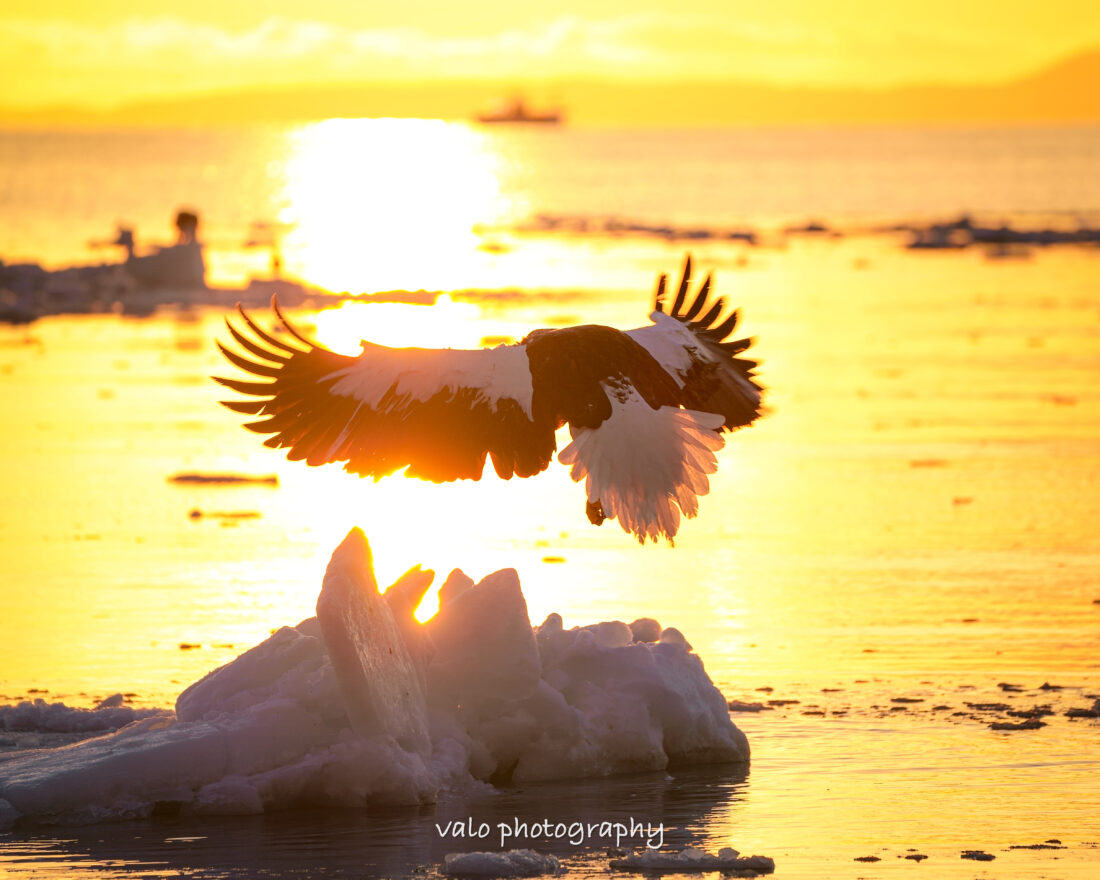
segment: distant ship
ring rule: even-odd
[[[477,121],[482,124],[499,124],[503,123],[518,124],[535,124],[556,125],[561,123],[562,115],[559,111],[533,112],[527,108],[521,99],[517,98],[497,112],[481,114],[476,117]]]

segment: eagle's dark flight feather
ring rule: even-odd
[[[641,539],[674,536],[681,514],[694,515],[697,495],[707,492],[706,474],[717,466],[713,453],[723,442],[714,432],[750,424],[759,414],[761,388],[753,381],[755,362],[737,357],[752,340],[726,341],[737,325],[737,311],[722,319],[723,299],[710,302],[711,280],[708,275],[689,304],[692,261],[688,258],[670,310],[665,312],[666,275],[659,278],[652,326],[626,332],[594,325],[536,331],[518,344],[480,350],[393,349],[366,342],[357,358],[338,354],[309,339],[289,322],[273,297],[273,310],[289,339],[264,330],[238,306],[243,329],[228,321],[230,335],[249,357],[218,344],[228,361],[264,382],[217,378],[222,385],[254,399],[222,402],[231,410],[257,418],[244,426],[267,436],[264,446],[288,449],[287,458],[315,465],[340,461],[349,472],[378,479],[406,467],[406,474],[438,482],[481,477],[488,457],[500,478],[533,476],[546,468],[554,456],[556,429],[568,423],[574,441],[560,456],[589,487],[588,511],[614,518]],[[625,456],[616,444],[631,447]]]

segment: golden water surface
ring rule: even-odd
[[[1025,257],[993,258],[976,249],[926,254],[904,251],[902,236],[794,237],[752,249],[714,241],[694,242],[695,261],[742,312],[767,388],[767,416],[730,437],[698,518],[684,524],[675,546],[638,546],[611,521],[598,530],[585,521],[583,491],[558,464],[534,479],[433,485],[393,476],[378,483],[282,460],[216,402],[227,394],[208,377],[233,374],[213,345],[228,339],[220,307],[163,312],[144,320],[105,315],[45,318],[27,327],[0,327],[3,499],[0,509],[0,703],[39,698],[83,706],[120,691],[135,705],[170,706],[183,687],[283,626],[311,616],[328,555],[352,525],[366,530],[383,584],[414,564],[482,576],[503,566],[519,569],[533,624],[557,610],[569,625],[650,615],[683,631],[729,699],[799,701],[735,717],[754,748],[750,773],[577,783],[439,810],[595,815],[626,798],[678,826],[679,840],[775,856],[778,877],[900,877],[1100,877],[1100,721],[1065,716],[1100,696],[1100,255],[1088,247],[1035,250]],[[447,292],[435,305],[364,304],[294,314],[326,344],[354,354],[359,338],[392,345],[464,346],[570,323],[644,324],[657,271],[677,272],[684,246],[659,240],[475,234],[474,229],[538,209],[504,186],[507,152],[487,159],[482,138],[466,128],[427,123],[381,141],[392,166],[422,170],[395,180],[373,166],[344,200],[350,122],[297,131],[270,209],[287,228],[287,268],[334,289],[425,288]],[[0,839],[0,871],[52,876],[231,875],[236,853],[271,873],[317,864],[335,872],[408,873],[411,858],[437,864],[446,850],[425,818],[322,817],[209,822],[194,835],[159,827]],[[995,701],[1053,708],[1041,730],[997,732],[967,703]],[[621,194],[555,164],[564,207],[590,214]],[[181,471],[277,475],[279,486],[193,487],[168,482]],[[232,279],[251,258],[212,245],[214,280]],[[916,207],[950,190],[916,176],[904,196]],[[601,873],[595,854],[558,851],[580,877]],[[703,201],[712,179],[685,170],[681,181]],[[815,178],[790,183],[791,200],[814,192]],[[962,849],[995,852],[995,862],[960,860]],[[1011,850],[1054,838],[1064,850]],[[182,856],[167,840],[204,839]],[[882,208],[853,189],[854,207]],[[551,162],[561,142],[538,143]],[[617,152],[600,159],[613,177]],[[768,210],[784,213],[782,190]]]

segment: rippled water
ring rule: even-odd
[[[434,824],[465,816],[492,824],[515,817],[601,820],[633,814],[666,823],[670,846],[692,842],[773,856],[779,877],[891,877],[920,870],[941,877],[1092,878],[1100,869],[1100,721],[1065,716],[1100,696],[1100,300],[1100,256],[1088,249],[1036,250],[1026,259],[992,259],[977,250],[928,254],[904,252],[897,237],[856,235],[840,240],[795,237],[784,248],[693,242],[698,265],[717,270],[717,289],[743,308],[743,330],[756,336],[770,411],[758,426],[731,436],[699,518],[684,525],[677,547],[638,547],[611,522],[596,530],[583,517],[583,493],[559,466],[529,481],[434,486],[393,477],[376,484],[283,461],[241,428],[208,375],[226,371],[211,341],[225,337],[218,309],[162,314],[142,322],[113,316],[44,319],[26,328],[0,328],[0,387],[5,499],[0,514],[0,702],[39,696],[84,705],[121,690],[139,705],[170,705],[180,688],[265,637],[272,628],[310,616],[327,556],[349,527],[360,524],[372,541],[382,581],[421,561],[444,574],[456,565],[477,576],[508,565],[518,568],[534,622],[557,610],[569,625],[647,614],[684,631],[724,694],[740,701],[798,700],[734,719],[749,735],[754,761],[745,777],[717,769],[508,790],[412,813],[299,814],[241,819],[182,819],[0,836],[0,871],[33,876],[408,876],[466,845],[441,838]],[[515,237],[501,255],[474,252],[515,274],[520,295],[466,294],[430,307],[369,305],[299,318],[335,346],[363,336],[383,342],[476,345],[479,339],[581,320],[634,327],[645,319],[655,271],[676,269],[684,246],[676,242]],[[279,487],[186,487],[166,481],[181,470],[278,474]],[[988,727],[1008,714],[966,705],[995,702],[1022,709],[1051,706],[1041,730],[1001,732]],[[541,840],[581,876],[604,873],[603,847]],[[961,851],[981,848],[997,856],[991,863],[961,860]],[[1057,839],[1065,849],[1009,849]],[[531,266],[558,266],[549,284]]]
[[[5,840],[0,865],[15,876],[178,876],[224,877],[247,876],[435,876],[447,852],[501,849],[501,825],[514,830],[516,821],[551,824],[549,833],[505,840],[504,846],[529,846],[557,856],[576,876],[605,876],[610,840],[596,827],[580,847],[571,843],[569,826],[617,822],[628,828],[633,820],[648,826],[620,842],[640,848],[648,839],[674,852],[690,844],[713,851],[729,845],[776,859],[776,877],[885,877],[919,869],[906,855],[922,854],[936,877],[1094,877],[1098,860],[1097,729],[1056,718],[1047,730],[996,734],[976,722],[933,720],[923,708],[899,718],[856,707],[866,696],[819,698],[819,703],[850,715],[821,719],[785,709],[739,719],[755,749],[751,771],[704,768],[576,782],[512,788],[459,801],[445,798],[433,808],[371,812],[311,812],[235,818],[153,819],[147,822],[24,832]],[[931,691],[957,706],[985,694],[969,690],[953,693],[940,681]],[[452,819],[485,836],[463,840],[445,831]],[[961,852],[979,848],[997,857],[989,864],[961,860]],[[882,860],[872,865],[853,861],[869,855]],[[1051,840],[1060,842],[1038,850],[1023,848]]]
[[[603,261],[562,259],[559,250],[529,246],[514,250],[516,228],[543,214],[589,221],[606,218],[724,233],[732,229],[766,230],[814,219],[842,225],[937,219],[971,211],[993,223],[1015,218],[1031,224],[1095,222],[1100,218],[1100,128],[744,128],[701,130],[484,129],[434,120],[332,120],[293,127],[0,133],[0,258],[40,260],[51,266],[113,258],[116,252],[88,245],[112,238],[117,222],[135,227],[139,245],[162,243],[175,235],[170,221],[183,204],[200,212],[211,283],[237,284],[270,268],[267,246],[245,246],[276,236],[286,273],[333,290],[429,289],[635,286]]]

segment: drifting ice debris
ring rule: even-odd
[[[1016,723],[1012,722],[994,722],[989,725],[991,729],[1001,731],[1010,731],[1033,730],[1045,727],[1047,723],[1040,721],[1036,717],[1028,720]]]
[[[727,704],[728,710],[732,712],[751,712],[772,711],[774,707],[766,705],[760,702],[749,702],[734,700],[729,700]]]
[[[555,856],[540,854],[530,849],[519,849],[495,853],[491,852],[475,852],[447,854],[444,859],[443,870],[445,874],[461,876],[508,877],[529,877],[550,874],[561,874],[564,870]]]
[[[687,847],[678,853],[669,853],[650,849],[641,854],[631,854],[623,858],[612,859],[609,864],[610,868],[643,872],[687,872],[720,870],[738,872],[734,876],[754,876],[773,873],[775,869],[774,859],[757,855],[741,858],[739,852],[731,848],[722,848],[715,856],[695,847]]]
[[[156,709],[135,709],[121,705],[123,697],[120,693],[101,701],[94,709],[74,708],[59,702],[49,703],[41,699],[22,702],[16,705],[0,706],[0,730],[70,733],[80,733],[116,730],[137,720],[152,717],[171,717],[168,711]]]
[[[433,803],[441,789],[460,790],[483,782],[551,780],[660,769],[673,765],[748,761],[746,736],[730,720],[725,701],[680,633],[665,629],[656,643],[637,641],[629,625],[613,622],[566,630],[556,613],[533,630],[515,571],[499,571],[477,583],[455,571],[440,590],[441,610],[425,625],[412,616],[433,575],[413,568],[383,594],[379,594],[365,537],[355,528],[333,554],[318,601],[318,617],[276,631],[271,637],[187,688],[177,700],[175,714],[120,707],[78,711],[39,702],[0,710],[9,721],[26,716],[40,726],[62,711],[71,727],[84,719],[134,721],[116,732],[60,749],[30,751],[0,763],[0,831],[16,822],[81,823],[150,816],[159,802],[171,802],[183,814],[244,814],[300,807]]]

